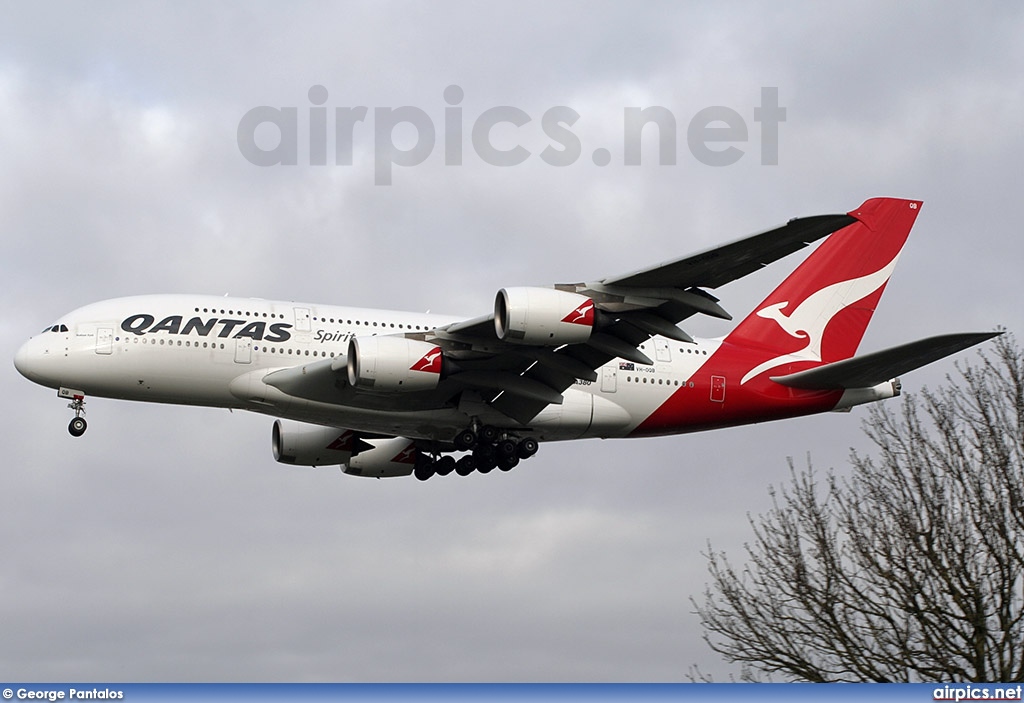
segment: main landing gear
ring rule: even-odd
[[[514,468],[523,460],[532,457],[539,449],[539,442],[531,437],[519,438],[502,431],[492,426],[483,426],[477,431],[468,428],[457,434],[453,442],[457,450],[470,453],[456,459],[450,455],[442,455],[436,458],[422,453],[413,472],[417,479],[424,481],[435,475],[445,476],[453,471],[460,476],[467,476],[475,471],[486,474],[496,468],[506,472]]]
[[[82,416],[84,413],[85,398],[84,394],[79,391],[75,391],[68,389],[62,388],[58,390],[58,395],[63,398],[69,398],[72,400],[67,407],[75,412],[75,416],[70,422],[68,426],[69,433],[74,437],[79,437],[83,435],[87,428],[87,422]]]

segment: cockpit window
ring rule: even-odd
[[[55,332],[53,333],[62,332],[68,332],[69,330],[67,326],[63,324],[58,325],[54,325],[50,327],[46,328],[42,331],[43,333],[50,332]]]

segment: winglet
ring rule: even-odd
[[[912,211],[913,216],[910,220],[911,224],[923,205],[923,201],[917,200],[903,200],[891,198],[871,198],[866,201],[858,208],[847,213],[862,223],[870,230],[874,232],[885,226],[898,215],[907,210]],[[893,207],[893,203],[906,203],[906,208]]]

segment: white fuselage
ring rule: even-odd
[[[395,409],[394,395],[375,409],[373,401],[350,406],[293,398],[261,383],[267,373],[345,356],[352,337],[420,333],[466,318],[461,316],[414,313],[300,303],[192,295],[154,295],[114,299],[86,306],[61,318],[52,327],[28,341],[17,353],[16,365],[23,375],[44,386],[80,390],[84,395],[139,401],[244,409],[280,417],[374,433],[432,440],[466,427],[472,418],[498,426],[517,427],[515,422],[485,405],[474,393],[465,393],[456,406],[428,409]],[[699,340],[693,345],[655,337],[640,348],[656,363],[647,367],[616,359],[597,370],[598,381],[579,381],[564,393],[564,403],[550,406],[530,423],[539,440],[626,436],[690,380],[716,349],[720,342]]]

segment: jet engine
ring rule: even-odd
[[[355,433],[350,430],[340,429],[279,419],[274,422],[272,433],[272,447],[275,460],[281,463],[303,466],[323,466],[345,464],[351,459],[359,440]]]
[[[347,357],[347,370],[349,383],[355,387],[385,392],[404,391],[424,391],[436,388],[441,377],[443,362],[442,349],[434,344],[402,337],[386,336],[354,337],[349,343]]]
[[[377,478],[407,476],[411,474],[422,455],[412,440],[400,437],[369,441],[372,447],[354,456],[348,464],[341,469],[345,473],[351,475]]]
[[[564,344],[581,343],[589,340],[595,321],[595,306],[591,299],[575,293],[548,288],[528,287],[516,287],[501,289],[496,296],[494,316],[496,336],[506,342],[555,346]]]

